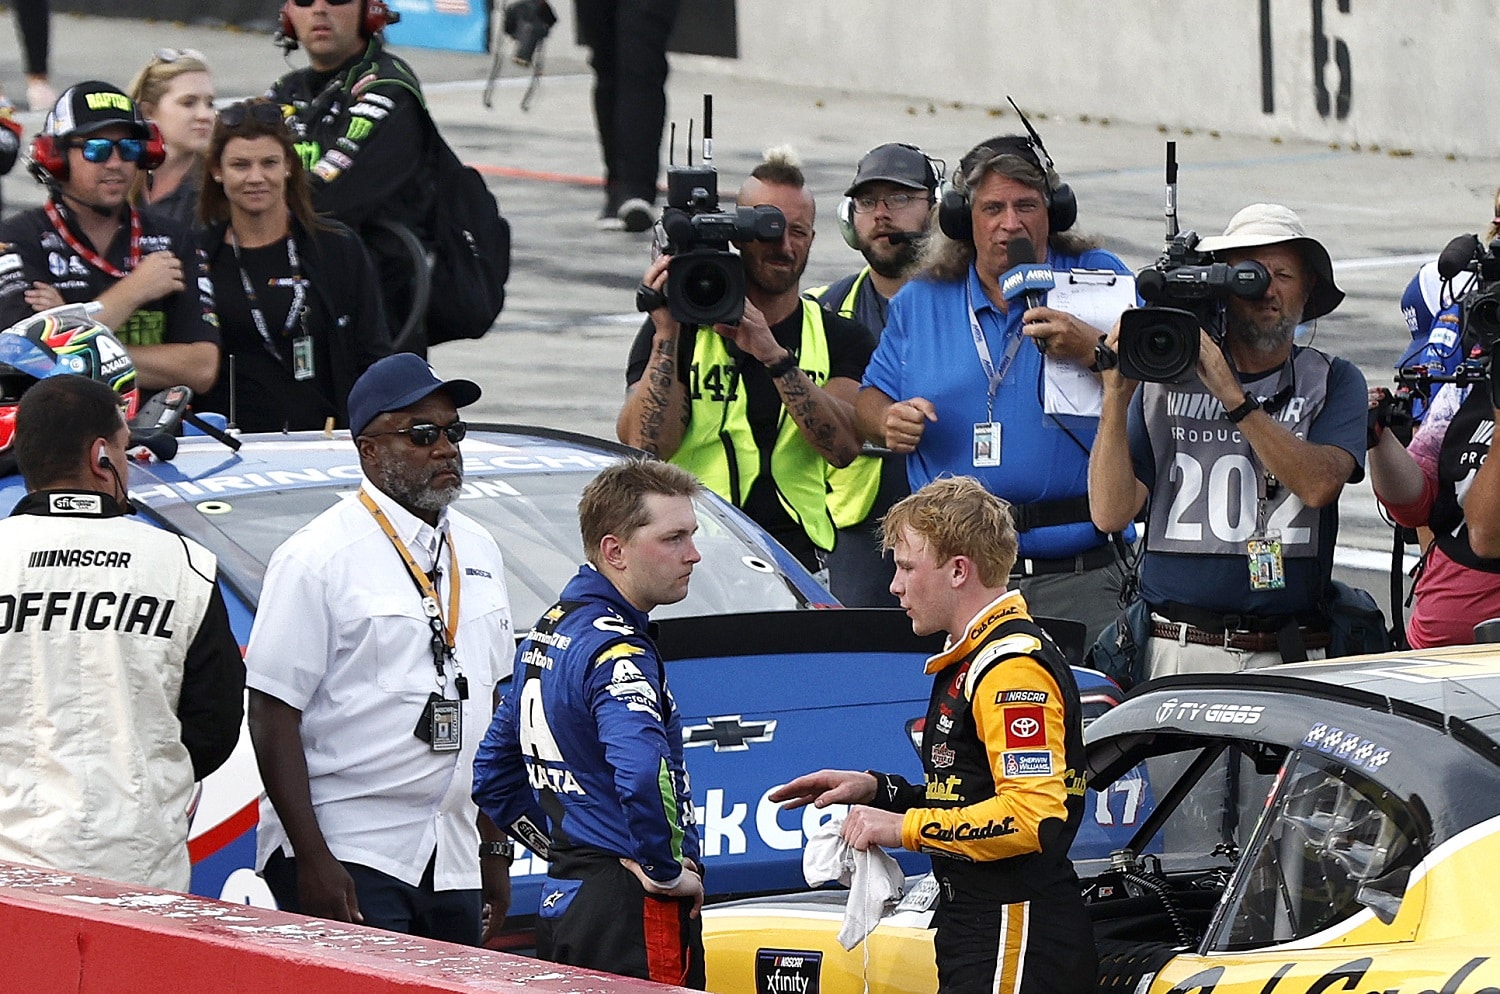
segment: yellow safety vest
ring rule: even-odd
[[[880,457],[860,455],[845,468],[831,468],[827,504],[835,525],[839,529],[849,528],[862,522],[870,515],[879,491],[883,461]],[[841,316],[853,320],[857,295],[871,272],[867,265],[858,275],[836,312]],[[830,287],[824,286],[808,291],[808,295],[819,300]]]
[[[669,461],[692,472],[707,487],[737,506],[741,506],[761,472],[761,457],[747,414],[747,399],[741,383],[739,366],[729,354],[726,341],[710,327],[698,326],[696,332],[689,389],[690,416],[681,446]],[[824,551],[833,548],[835,533],[827,502],[827,482],[833,467],[803,438],[800,430],[783,405],[769,466],[780,503],[793,520],[800,523],[813,543]],[[796,363],[820,387],[826,384],[830,370],[830,357],[820,306],[803,299],[802,337]]]

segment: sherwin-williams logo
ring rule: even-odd
[[[88,109],[95,110],[115,109],[128,113],[133,113],[134,109],[130,99],[123,94],[106,92],[85,94],[85,104]]]

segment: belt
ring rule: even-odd
[[[1118,561],[1114,546],[1107,543],[1073,556],[1052,559],[1018,558],[1011,572],[1011,578],[1023,578],[1044,575],[1085,572],[1111,565]]]
[[[1011,503],[1009,510],[1017,533],[1023,533],[1029,530],[1057,525],[1087,522],[1092,519],[1087,494],[1076,497],[1034,502],[1025,504]]]
[[[1231,631],[1227,630],[1217,632],[1200,629],[1183,622],[1152,622],[1152,636],[1186,644],[1198,644],[1254,652],[1279,651],[1276,632]],[[1302,645],[1307,649],[1326,649],[1331,643],[1330,633],[1301,628]]]

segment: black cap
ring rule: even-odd
[[[910,145],[898,143],[887,143],[870,150],[859,162],[854,180],[845,192],[845,196],[852,196],[859,187],[870,182],[885,181],[916,189],[936,190],[939,180],[929,159],[921,150]]]
[[[133,101],[123,92],[111,84],[99,81],[89,81],[71,86],[62,93],[44,123],[43,132],[54,137],[89,134],[111,126],[128,126],[142,139],[149,138],[148,130]]]
[[[481,394],[479,386],[468,379],[442,380],[425,360],[413,353],[397,353],[373,363],[355,382],[349,393],[348,406],[351,433],[357,437],[380,414],[404,409],[439,390],[446,390],[455,406],[461,408],[476,402]]]

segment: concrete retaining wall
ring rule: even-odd
[[[440,992],[514,992],[523,987],[533,994],[648,994],[679,989],[508,955],[190,896],[157,891],[0,862],[0,989],[33,994],[283,994],[306,991],[324,994],[436,994]]]

